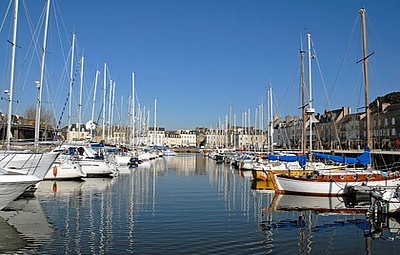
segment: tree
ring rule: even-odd
[[[41,116],[40,123],[41,125],[45,125],[49,128],[55,128],[56,124],[56,119],[52,111],[42,108],[41,111]],[[36,115],[36,107],[32,106],[30,106],[25,110],[24,117],[29,124],[33,124],[35,123]]]
[[[392,92],[380,97],[376,98],[373,102],[370,103],[370,107],[373,108],[377,106],[378,105],[377,102],[379,99],[380,103],[396,104],[400,104],[400,92]]]
[[[387,94],[382,98],[381,99],[383,103],[398,104],[400,103],[400,92],[394,92]]]

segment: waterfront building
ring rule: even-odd
[[[398,142],[397,142],[400,138],[400,104],[382,103],[378,97],[377,103],[371,105],[371,109],[373,130],[372,134],[373,138],[374,146],[377,149],[389,150],[394,148],[399,149]]]
[[[340,148],[339,145],[343,148],[348,149],[362,149],[362,146],[365,142],[365,137],[362,126],[365,125],[365,111],[360,113],[352,113],[345,116],[338,122],[339,126],[339,141],[343,141],[340,144],[336,143],[337,148]],[[329,148],[334,148],[333,145]],[[327,139],[326,135],[324,139]]]
[[[179,135],[180,133],[181,142],[181,146],[188,147],[195,147],[196,145],[196,132],[192,130],[178,130]]]
[[[351,112],[351,108],[347,107],[343,107],[339,109],[329,110],[325,110],[323,114],[317,114],[316,118],[318,122],[316,126],[317,134],[314,141],[316,141],[314,148],[321,149],[327,148],[332,149],[338,149],[341,147],[346,147],[350,146],[345,143],[350,135],[353,141],[355,139],[359,139],[359,135],[355,134],[354,132],[360,133],[359,125],[355,125],[354,121],[360,118],[357,114],[348,118],[347,117]]]
[[[67,142],[77,141],[81,140],[90,139],[90,130],[86,128],[85,124],[81,123],[80,124],[76,123],[77,124],[71,124],[69,131],[66,137],[67,137]]]
[[[297,116],[286,116],[284,120],[278,116],[274,120],[274,135],[273,139],[276,146],[285,149],[300,149],[302,136],[302,120]]]
[[[162,146],[164,145],[165,135],[165,128],[159,127],[156,128],[155,133],[154,131],[154,127],[149,127],[149,129],[147,135],[147,143],[144,143],[148,145]]]
[[[197,136],[196,131],[190,130],[177,130],[175,131],[165,131],[165,136],[164,145],[165,145],[172,147],[176,147],[174,146],[181,147],[194,147],[197,145],[196,142]]]
[[[225,136],[222,130],[216,129],[211,129],[207,131],[206,136],[206,146],[212,148],[221,148],[225,146]]]

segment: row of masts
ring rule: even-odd
[[[13,35],[11,43],[10,83],[9,89],[5,92],[9,95],[6,138],[6,148],[10,150],[11,144],[12,134],[11,130],[12,122],[14,79],[15,75],[15,65],[17,41],[18,16],[19,4],[19,0],[14,0],[13,23]],[[46,0],[46,12],[43,36],[43,44],[41,50],[41,59],[40,76],[39,81],[35,81],[38,92],[36,107],[34,143],[37,149],[40,138],[40,123],[44,80],[47,40],[49,19],[51,0]],[[68,108],[68,132],[72,123],[72,99],[73,87],[75,80],[75,76],[74,72],[75,68],[74,64],[75,54],[76,34],[72,34],[71,53],[71,59],[69,77]],[[114,107],[116,82],[110,79],[110,86],[108,102],[109,106],[108,115],[108,124],[107,131],[108,139],[110,140],[112,122],[114,118]],[[136,124],[135,109],[135,100],[134,73],[132,73],[132,92],[130,104],[130,112],[131,118],[130,122],[131,130],[130,144],[135,145],[135,134],[137,133],[135,129]],[[107,64],[105,61],[103,76],[103,96],[102,119],[102,139],[105,140],[106,132],[106,108],[107,74]],[[80,75],[78,113],[78,123],[79,129],[82,121],[82,107],[84,60],[83,54],[79,60]],[[100,75],[100,71],[96,69],[91,118],[91,125],[94,124],[97,87]],[[157,130],[156,125],[156,99],[154,105],[154,135]],[[90,132],[92,138],[94,129],[92,125]],[[82,132],[79,130],[78,135]]]
[[[315,110],[313,107],[313,100],[314,102],[312,91],[313,90],[312,83],[312,60],[315,56],[312,52],[312,47],[311,34],[307,32],[307,50],[301,49],[300,53],[301,59],[301,101],[302,129],[301,150],[303,154],[307,153],[307,140],[309,144],[308,150],[309,154],[313,149],[313,124],[315,120],[314,116]],[[361,16],[363,51],[363,59],[359,62],[363,61],[363,69],[365,89],[366,128],[366,145],[371,148],[372,144],[370,119],[369,96],[368,67],[368,58],[371,54],[367,56],[367,48],[365,16],[365,9],[363,8],[358,11]],[[269,151],[273,152],[274,146],[273,136],[274,130],[274,124],[272,86],[268,90],[268,137],[267,142]],[[307,102],[306,93],[305,68],[305,56],[306,52],[308,56],[308,75],[309,97]],[[246,131],[247,116],[250,118],[250,109],[248,114],[245,112],[241,119],[244,120],[245,125],[243,125]],[[308,136],[307,138],[307,125],[309,129]],[[263,126],[260,130],[264,131]],[[263,120],[261,120],[262,124]]]
[[[309,99],[306,108],[305,91],[304,66],[304,55],[305,51],[301,49],[301,72],[302,112],[303,126],[302,137],[302,152],[306,154],[306,115],[308,116],[309,126],[309,151],[312,151],[313,115],[315,111],[313,107],[311,61],[313,57],[311,46],[311,34],[307,34],[308,69]],[[13,20],[13,38],[11,44],[11,49],[10,80],[8,112],[6,141],[6,146],[9,150],[12,135],[11,130],[13,95],[14,82],[16,41],[18,18],[18,5],[19,1],[15,0]],[[46,7],[46,13],[44,30],[40,74],[40,78],[36,85],[38,88],[38,95],[36,107],[35,130],[34,142],[37,147],[39,140],[40,119],[44,78],[47,38],[47,34],[49,18],[50,0],[47,0]],[[359,12],[361,16],[362,26],[363,48],[363,67],[365,90],[366,127],[367,146],[371,147],[370,113],[369,104],[368,60],[367,47],[365,17],[365,10],[363,7]],[[71,54],[71,59],[69,85],[68,130],[70,129],[72,120],[72,89],[74,81],[74,67],[75,33],[72,37]],[[135,76],[132,72],[132,92],[130,104],[131,106],[130,123],[131,129],[130,145],[136,144],[135,138],[136,134],[135,99]],[[103,85],[102,130],[102,139],[105,140],[106,112],[107,70],[107,62],[104,62]],[[115,81],[110,80],[109,106],[108,119],[108,139],[110,140],[111,129],[113,118],[113,111],[115,99]],[[268,92],[268,96],[269,102],[268,106],[269,124],[269,148],[273,151],[273,124],[272,89],[271,87]],[[82,56],[80,62],[80,81],[78,113],[78,121],[79,129],[82,122],[82,96],[83,84],[84,56]],[[94,122],[94,111],[96,99],[96,90],[100,72],[96,69],[95,85],[91,118]],[[154,100],[154,123],[153,127],[154,135],[154,139],[153,144],[155,144],[157,128],[157,99]],[[250,119],[250,109],[248,115],[245,113],[242,119]],[[90,134],[93,135],[93,127]],[[263,114],[263,109],[259,115]]]

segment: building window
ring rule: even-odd
[[[395,125],[395,118],[392,118],[392,125]]]
[[[392,128],[392,136],[395,136],[396,135],[396,131],[395,128]]]
[[[388,124],[388,119],[385,119],[384,122],[387,127]]]

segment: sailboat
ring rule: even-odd
[[[347,169],[343,171],[329,172],[315,172],[315,174],[297,178],[283,175],[273,175],[273,181],[278,193],[289,194],[298,194],[320,196],[343,196],[347,195],[349,187],[356,186],[396,186],[400,184],[400,176],[395,174],[389,175],[382,175],[382,172],[370,169],[365,170],[353,169]],[[371,147],[371,139],[369,113],[370,115],[368,93],[368,59],[366,47],[365,9],[363,7],[359,12],[361,16],[363,35],[364,70],[365,96],[367,140],[367,146]],[[368,148],[365,155],[369,158]],[[359,159],[365,157],[360,155]],[[370,162],[363,162],[367,164]]]
[[[326,164],[322,162],[307,161],[306,148],[306,119],[309,118],[309,128],[310,132],[309,139],[309,150],[312,151],[312,126],[314,118],[313,115],[316,109],[312,108],[311,81],[311,61],[312,57],[311,52],[311,36],[308,32],[307,36],[308,38],[308,60],[309,68],[308,66],[310,89],[310,98],[308,104],[309,108],[306,108],[304,72],[304,60],[305,50],[300,51],[301,57],[301,73],[302,119],[303,120],[302,127],[302,150],[300,155],[290,154],[280,154],[282,155],[271,154],[267,155],[268,162],[261,164],[254,164],[253,177],[260,180],[266,180],[278,174],[284,174],[288,176],[302,176],[306,175],[309,176],[315,172],[324,171],[336,171],[344,169],[347,165],[330,164]],[[273,118],[272,105],[272,88],[269,89],[269,106],[270,118]],[[272,153],[273,143],[272,139],[273,127],[273,119],[270,122],[271,129],[270,127],[271,140],[270,147]]]
[[[7,171],[3,169],[0,169],[0,210],[6,206],[12,201],[18,197],[22,194],[29,188],[41,181],[41,179],[34,175],[26,174],[27,175],[21,174],[14,174]]]
[[[6,150],[0,151],[0,168],[2,168],[8,172],[8,174],[27,175],[32,175],[41,180],[42,180],[48,171],[52,164],[59,154],[51,152],[49,153],[36,153],[28,151],[16,151],[10,150],[11,144],[11,121],[13,101],[14,72],[15,60],[15,49],[17,44],[16,41],[18,14],[18,0],[15,0],[14,9],[14,25],[12,47],[10,75],[9,101],[8,110]],[[48,0],[47,5],[47,11],[51,2]],[[48,16],[48,10],[47,12],[47,18]]]

